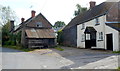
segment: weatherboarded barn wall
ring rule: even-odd
[[[77,46],[77,26],[75,25],[76,26],[72,26],[72,27],[68,29],[64,29],[63,32],[63,36],[62,34],[63,38],[63,45],[68,46],[78,47]]]

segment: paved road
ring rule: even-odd
[[[106,51],[93,50],[85,49],[79,49],[73,48],[63,47],[64,51],[59,51],[55,49],[36,50],[32,52],[24,52],[11,49],[5,48],[3,48],[2,59],[2,68],[5,69],[68,69],[72,68],[79,69],[116,69],[118,66],[118,55],[114,54],[110,53],[112,52]]]
[[[0,46],[0,71],[2,68],[2,48]]]

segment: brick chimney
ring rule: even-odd
[[[26,18],[21,18],[21,23],[23,23],[25,19]]]
[[[36,16],[35,15],[36,11],[32,10],[31,12],[31,16],[32,18]]]
[[[14,21],[12,19],[10,22],[10,32],[13,33],[14,31]]]
[[[96,6],[96,2],[95,1],[91,1],[89,2],[90,4],[90,9]]]

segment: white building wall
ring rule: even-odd
[[[105,27],[105,33],[108,34],[113,34],[113,51],[118,51],[119,49],[119,43],[120,45],[119,40],[119,32],[114,29],[110,28],[112,27],[106,26]],[[105,42],[105,50],[106,49],[107,49],[106,45],[108,44]],[[105,35],[105,40],[106,42],[106,37]]]
[[[98,48],[107,49],[106,44],[106,34],[114,33],[113,34],[113,51],[118,51],[119,49],[119,45],[120,45],[119,41],[118,37],[119,39],[119,32],[116,30],[106,25],[105,26],[106,19],[106,15],[99,17],[99,19],[100,25],[95,26],[96,22],[95,23],[95,19],[92,20],[88,22],[83,23],[85,24],[85,28],[83,30],[82,28],[82,24],[79,24],[77,27],[77,47],[80,48],[85,48],[85,40],[83,43],[82,38],[82,36],[84,33],[86,27],[89,26],[87,27],[91,27],[95,28],[96,32],[97,30],[96,37],[97,38],[96,41],[97,42],[96,45],[97,43],[96,47],[91,47],[94,48]],[[98,32],[103,32],[103,41],[99,41],[98,36]]]
[[[97,31],[96,36],[97,37],[96,41],[97,43],[96,44],[98,45],[96,47],[93,47],[93,48],[98,48],[99,47],[99,48],[103,48],[104,49],[104,47],[103,46],[105,46],[105,44],[104,44],[105,41],[104,40],[103,41],[98,41],[98,32],[103,32],[103,36],[105,33],[104,33],[104,29],[105,29],[104,25],[105,25],[105,22],[106,20],[105,19],[106,19],[106,16],[104,15],[104,16],[99,17],[99,22],[100,22],[100,25],[97,25],[95,26],[96,23],[96,20],[94,19],[88,22],[84,23],[85,24],[85,28],[88,26],[88,27],[94,27],[95,29]],[[85,42],[81,42],[82,41],[82,36],[84,34],[85,29],[82,29],[82,24],[81,24],[77,26],[77,47],[80,47],[80,48],[85,48]],[[103,37],[103,39],[105,38]],[[81,29],[82,29],[82,30]]]

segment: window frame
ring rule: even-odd
[[[82,34],[81,37],[81,42],[85,42],[85,34]]]
[[[98,41],[103,41],[104,40],[103,36],[104,36],[103,32],[98,32]]]
[[[100,25],[100,23],[99,18],[96,18],[95,21],[95,26]]]

